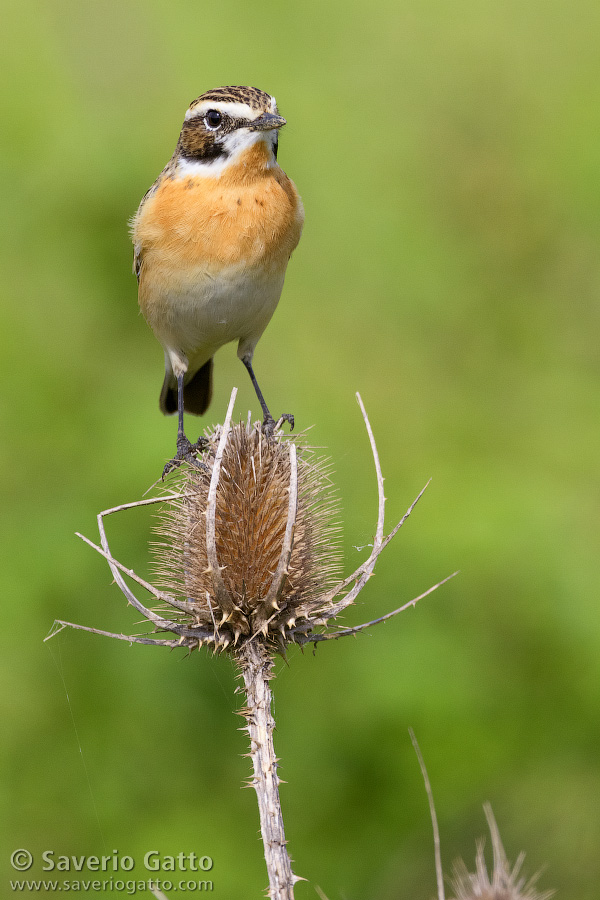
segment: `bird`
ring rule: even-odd
[[[290,256],[298,244],[304,223],[304,208],[296,187],[277,162],[279,131],[287,122],[279,113],[274,96],[251,86],[223,86],[203,92],[187,109],[173,156],[144,196],[130,223],[140,309],[164,350],[165,374],[159,404],[163,414],[178,414],[177,452],[163,473],[185,461],[198,464],[196,454],[205,444],[203,437],[193,444],[184,432],[184,412],[203,416],[211,402],[214,354],[223,345],[237,340],[237,354],[247,369],[263,413],[263,432],[270,438],[276,425],[258,384],[252,364],[255,347],[270,320],[279,301]],[[285,413],[278,421],[287,420],[293,430],[294,417]]]

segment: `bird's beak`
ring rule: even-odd
[[[280,128],[286,124],[286,120],[282,117],[278,115],[270,113],[264,113],[257,118],[251,121],[248,126],[250,130],[261,131],[266,131]]]

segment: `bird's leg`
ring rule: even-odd
[[[192,444],[185,434],[184,427],[184,408],[183,385],[184,376],[183,373],[177,376],[178,398],[178,416],[177,449],[176,455],[165,465],[162,476],[164,481],[165,476],[184,462],[201,469],[208,470],[205,464],[197,460],[196,453],[204,449],[208,445],[208,440],[201,436],[196,443]]]
[[[177,375],[178,401],[178,421],[177,444],[177,453],[191,450],[191,444],[187,438],[184,431],[184,410],[183,387],[183,374]]]
[[[263,431],[268,438],[273,435],[277,423],[272,416],[267,406],[253,370],[250,359],[242,357],[242,361],[247,369],[263,412]],[[280,416],[279,422],[286,421],[290,424],[290,430],[294,429],[294,415],[286,413]]]

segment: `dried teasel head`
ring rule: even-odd
[[[253,637],[280,650],[299,633],[308,634],[323,618],[333,603],[326,595],[341,573],[340,531],[337,522],[338,504],[329,479],[327,463],[305,447],[298,447],[282,437],[265,438],[258,423],[216,428],[206,434],[210,445],[202,458],[209,471],[185,467],[180,477],[177,498],[167,501],[156,530],[159,538],[155,546],[156,567],[163,589],[186,605],[178,614],[191,628],[214,630],[217,648],[234,647]]]
[[[520,874],[524,859],[524,854],[520,855],[513,867],[509,864],[491,807],[487,803],[484,808],[490,830],[493,856],[493,870],[491,876],[488,872],[484,855],[483,841],[478,843],[476,859],[476,872],[470,873],[462,860],[455,862],[451,882],[456,900],[547,900],[554,895],[554,891],[539,892],[536,887],[537,875],[528,880]]]
[[[289,643],[315,643],[358,633],[395,616],[419,602],[457,574],[453,573],[391,612],[357,626],[329,629],[340,614],[352,605],[373,574],[378,558],[402,527],[425,491],[426,485],[389,533],[384,534],[385,508],[384,481],[374,436],[360,395],[356,394],[366,427],[374,460],[378,499],[377,521],[371,552],[351,574],[340,580],[340,531],[337,522],[338,505],[329,480],[327,465],[307,449],[277,435],[265,439],[259,424],[230,426],[237,391],[233,389],[224,424],[209,432],[203,470],[189,467],[180,472],[179,490],[106,509],[97,516],[100,546],[82,534],[78,535],[106,559],[114,579],[127,600],[155,629],[171,637],[117,634],[57,619],[49,638],[68,626],[129,642],[194,649],[207,645],[219,650],[232,647],[238,652],[260,645],[264,650],[281,650]],[[158,527],[154,566],[165,589],[161,590],[113,557],[104,525],[108,515],[160,503],[165,511]],[[154,609],[146,607],[127,582],[130,578],[159,602]]]

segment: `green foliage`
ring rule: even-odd
[[[142,496],[174,449],[176,423],[157,412],[163,353],[138,312],[126,221],[172,152],[187,103],[207,88],[228,83],[254,84],[274,94],[289,123],[282,135],[279,161],[299,186],[308,213],[304,235],[291,263],[282,302],[255,355],[256,370],[273,410],[289,410],[332,455],[344,508],[347,568],[354,568],[376,524],[375,477],[354,391],[361,390],[379,443],[391,526],[431,475],[434,481],[347,620],[355,624],[388,611],[459,567],[462,574],[418,608],[356,640],[336,643],[282,662],[274,688],[286,826],[296,870],[335,898],[429,898],[435,891],[428,807],[407,729],[413,726],[428,765],[439,814],[445,870],[459,853],[472,862],[475,838],[486,831],[481,804],[490,800],[510,859],[525,848],[530,872],[548,862],[543,883],[576,900],[597,896],[599,823],[598,457],[600,433],[600,303],[599,6],[587,0],[516,3],[365,0],[304,4],[112,0],[22,0],[3,11],[2,152],[2,451],[3,644],[2,677],[3,846],[79,854],[128,853],[140,861],[147,850],[210,854],[216,891],[230,898],[258,896],[266,883],[254,796],[238,787],[249,771],[230,662],[201,653],[182,663],[175,654],[70,632],[42,645],[55,616],[118,631],[137,627],[102,560],[74,537],[75,529],[94,536],[96,511]],[[246,374],[230,346],[217,355],[211,421],[221,421],[232,385],[240,385],[237,413],[260,415]],[[149,517],[134,513],[112,526],[117,556],[140,571],[145,568]],[[312,887],[299,884],[297,897],[313,897]]]

